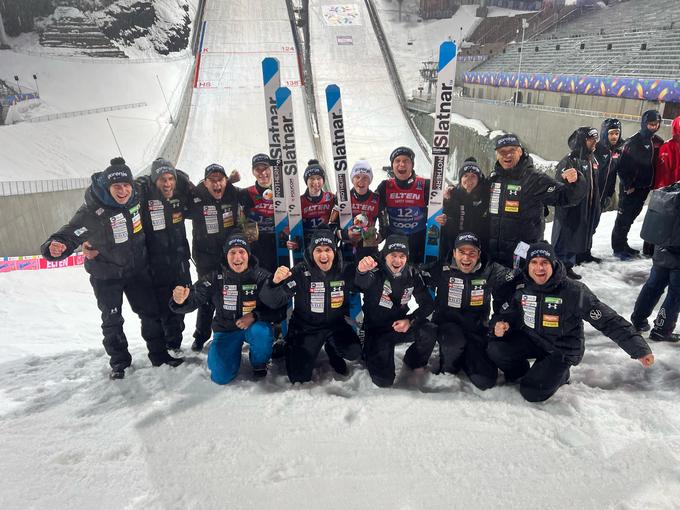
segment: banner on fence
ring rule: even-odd
[[[76,253],[63,260],[54,262],[47,260],[41,256],[0,257],[0,273],[15,271],[51,269],[84,265],[84,257],[82,253]]]

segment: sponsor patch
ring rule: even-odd
[[[89,230],[85,227],[82,227],[77,229],[73,232],[74,234],[75,235],[79,237],[81,236]]]
[[[311,312],[316,313],[324,313],[325,309],[325,287],[324,282],[311,282],[310,287],[310,298]]]
[[[181,211],[177,211],[179,212],[173,212],[172,217],[172,223],[174,224],[181,223],[183,220],[183,215]]]
[[[518,213],[519,211],[519,206],[520,204],[518,200],[506,200],[505,202],[504,211],[507,212],[514,213]]]
[[[596,321],[602,318],[602,312],[598,309],[594,309],[590,311],[589,315],[591,319]]]
[[[133,233],[136,234],[142,231],[142,226],[140,210],[140,206],[141,205],[137,204],[129,210],[131,215]]]
[[[125,217],[123,213],[119,213],[114,216],[110,217],[111,226],[113,231],[114,243],[119,244],[126,242],[128,239],[128,233],[127,222]]]
[[[217,216],[217,211],[215,205],[207,205],[203,207],[203,213],[207,234],[215,234],[219,232],[219,228]]]
[[[559,323],[560,317],[557,315],[552,315],[544,314],[543,317],[542,323],[543,327],[553,328],[557,328],[559,327]]]

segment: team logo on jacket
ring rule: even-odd
[[[344,302],[344,281],[340,280],[341,281],[330,281],[330,304],[332,309],[336,309],[341,308]]]
[[[140,212],[140,208],[139,203],[130,209],[130,213],[132,218],[132,225],[133,233],[136,234],[142,231],[142,225]]]
[[[234,217],[232,211],[230,207],[223,206],[222,214],[223,228],[226,229],[230,228],[230,227],[234,226]]]
[[[542,322],[542,326],[548,328],[558,328],[560,319],[559,315],[552,315],[544,314],[543,317]]]
[[[256,299],[254,299],[255,293],[257,289],[257,284],[243,284],[242,287],[243,295],[244,297],[242,305],[242,316],[252,312],[256,307]]]
[[[272,190],[268,188],[267,190],[266,188],[262,194],[263,199],[266,200],[273,200],[273,192]]]
[[[519,212],[519,208],[520,202],[517,200],[506,200],[505,203],[504,211],[510,213],[517,213]]]
[[[177,211],[179,212],[173,212],[172,217],[172,223],[174,224],[181,223],[183,220],[183,215],[181,211]]]
[[[590,318],[595,321],[596,321],[602,318],[602,312],[598,309],[592,309],[589,314]]]
[[[478,279],[471,281],[470,306],[475,307],[484,305],[484,295],[485,293],[484,288],[486,284],[486,279]]]

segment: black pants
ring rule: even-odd
[[[498,369],[488,356],[486,352],[488,343],[485,331],[470,332],[463,329],[460,325],[450,322],[438,324],[437,338],[439,343],[440,361],[441,372],[456,373],[462,368],[472,383],[478,388],[484,390],[491,388],[496,384]]]
[[[487,350],[489,358],[504,372],[507,381],[513,381],[521,378],[520,385],[520,393],[527,401],[536,402],[547,400],[568,380],[570,367],[559,352],[549,353],[536,345],[532,340],[522,333],[515,333],[498,340],[490,341]],[[534,364],[530,366],[527,359],[536,358]]]
[[[620,187],[619,192],[619,205],[616,220],[613,229],[611,238],[612,248],[615,253],[624,251],[628,245],[628,234],[632,224],[642,210],[645,201],[650,191],[650,188],[637,189],[631,193],[627,195]]]
[[[359,338],[351,327],[343,322],[329,329],[307,331],[291,320],[285,345],[285,358],[288,377],[291,383],[311,381],[315,362],[322,347],[324,347],[329,359],[340,357],[349,360],[355,360],[361,358],[361,346]]]
[[[380,329],[367,329],[365,333],[364,346],[364,358],[372,381],[379,387],[388,387],[393,384],[396,375],[395,371],[394,350],[398,343],[412,342],[404,355],[404,364],[413,369],[422,367],[427,364],[436,340],[436,327],[429,322],[416,328],[410,328],[408,332],[404,333],[395,332],[390,326]]]
[[[198,342],[205,343],[210,339],[212,332],[212,322],[215,310],[211,300],[208,300],[197,309],[196,324],[193,336]],[[197,265],[196,267],[199,279],[213,271],[218,269],[218,267],[200,267]]]
[[[141,333],[147,345],[149,359],[153,361],[167,352],[164,340],[157,302],[153,293],[151,278],[145,270],[125,279],[105,280],[89,277],[101,313],[104,348],[110,357],[110,366],[114,369],[125,369],[131,365],[131,356],[128,349],[128,342],[123,330],[124,319],[122,315],[123,295],[124,293],[132,309],[141,318]]]
[[[164,268],[161,272],[152,270],[152,276],[154,293],[158,304],[161,322],[163,330],[166,347],[169,349],[180,349],[182,340],[182,334],[185,328],[184,319],[184,314],[180,314],[172,312],[169,307],[169,302],[172,296],[172,292],[175,286],[191,286],[191,278],[189,268],[189,260],[177,261],[177,265],[172,268]]]
[[[255,255],[258,260],[259,266],[267,270],[273,274],[279,265],[277,256],[276,237],[275,233],[260,233],[257,241],[253,242],[251,246],[252,254]]]

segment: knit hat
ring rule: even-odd
[[[205,178],[207,179],[210,174],[215,173],[220,173],[227,177],[226,171],[225,171],[224,167],[216,163],[215,163],[208,165],[205,169]]]
[[[481,251],[481,244],[478,236],[473,233],[469,232],[462,232],[456,236],[454,243],[454,248],[458,248],[465,245],[471,245]]]
[[[313,233],[310,239],[309,248],[310,253],[313,252],[316,247],[321,246],[330,246],[335,253],[336,247],[335,237],[331,231],[327,229],[316,229]]]
[[[557,260],[554,249],[550,244],[544,241],[540,241],[531,245],[530,246],[527,251],[526,262],[527,266],[533,258],[541,257],[546,259],[550,261],[553,267],[555,267]]]
[[[248,243],[246,237],[240,233],[236,233],[229,236],[224,246],[224,252],[225,256],[231,248],[243,248],[247,252],[250,257],[251,253],[251,249]]]
[[[270,157],[266,154],[262,153],[258,153],[252,157],[252,169],[259,165],[264,165],[271,166],[272,164]]]
[[[415,154],[413,150],[405,146],[401,146],[393,150],[390,156],[390,164],[392,165],[395,159],[399,156],[405,155],[411,159],[414,164]]]
[[[354,165],[351,170],[351,174],[350,176],[352,180],[356,175],[367,175],[369,178],[369,185],[372,181],[373,177],[373,173],[371,165],[365,160],[358,160]]]
[[[509,134],[502,135],[497,138],[495,142],[495,151],[503,147],[513,146],[522,147],[522,145],[518,137],[514,134],[508,133]]]
[[[394,234],[388,236],[386,240],[381,253],[382,253],[383,257],[392,252],[399,252],[405,254],[408,258],[409,254],[409,249],[408,238],[405,236]]]
[[[480,180],[484,177],[480,166],[474,161],[466,160],[463,165],[460,169],[458,177],[459,177],[459,181],[466,173],[472,173],[476,175]]]
[[[169,161],[162,158],[158,158],[152,162],[151,169],[151,180],[155,183],[162,174],[167,173],[172,175],[177,179],[177,173],[175,168]]]
[[[103,173],[104,184],[107,189],[113,184],[118,183],[127,183],[132,185],[133,181],[133,177],[130,168],[126,165],[125,160],[121,157],[117,157],[110,160],[110,165]]]
[[[304,172],[304,178],[305,184],[311,176],[319,176],[326,180],[325,170],[323,168],[320,164],[318,160],[314,159],[308,160],[308,165]]]

